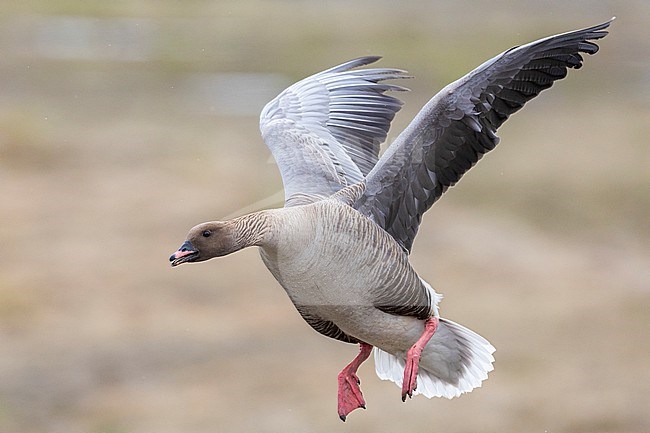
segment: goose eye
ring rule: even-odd
[[[210,230],[206,230],[202,232],[202,236],[207,238],[208,237],[212,234]]]

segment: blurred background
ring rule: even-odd
[[[115,1],[26,0],[0,4],[0,432],[56,432],[75,433],[276,431],[316,432],[419,431],[650,432],[650,222],[650,3],[644,0],[507,1],[299,1],[143,0]],[[343,425],[336,415],[336,375],[356,354],[358,348],[321,337],[303,322],[252,248],[219,260],[171,269],[167,260],[194,224],[243,212],[249,205],[273,196],[266,206],[282,205],[280,176],[258,133],[258,116],[263,105],[286,86],[307,75],[361,55],[384,55],[380,66],[404,68],[416,77],[406,84],[413,91],[397,95],[407,103],[395,120],[389,143],[436,91],[501,51],[538,38],[617,18],[597,55],[515,115],[500,129],[501,143],[426,215],[411,257],[415,268],[445,296],[441,314],[479,332],[497,346],[495,370],[481,388],[452,401],[419,397],[401,404],[399,387],[376,378],[371,361],[359,369],[368,410],[354,412]]]

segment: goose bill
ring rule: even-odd
[[[192,262],[198,257],[199,253],[196,251],[176,251],[170,258],[171,266],[174,267],[186,262]]]

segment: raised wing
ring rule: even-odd
[[[430,100],[386,152],[367,177],[366,192],[355,205],[358,210],[371,218],[393,236],[409,252],[423,215],[449,187],[454,185],[483,155],[494,148],[499,140],[495,131],[510,115],[523,107],[525,103],[567,75],[568,68],[580,69],[583,61],[581,53],[595,54],[599,47],[591,41],[605,37],[611,21],[596,26],[549,37],[508,50],[483,64],[462,78],[446,87]]]
[[[328,196],[344,187],[361,181],[377,162],[380,144],[385,140],[392,120],[402,105],[401,101],[384,93],[390,90],[407,90],[402,87],[380,82],[388,79],[407,78],[404,71],[384,68],[357,70],[351,69],[378,61],[379,57],[364,57],[356,59],[306,78],[291,86],[264,107],[260,119],[261,132],[279,167],[282,176],[285,192],[285,205],[292,205]]]

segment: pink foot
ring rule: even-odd
[[[425,321],[425,328],[422,334],[413,346],[408,350],[404,374],[402,389],[402,402],[406,401],[406,397],[412,397],[413,392],[417,387],[417,377],[419,366],[420,357],[424,348],[434,334],[438,325],[438,317],[431,317]]]
[[[346,366],[338,375],[338,413],[341,420],[345,421],[348,414],[354,410],[360,408],[365,409],[365,401],[359,386],[360,382],[356,373],[359,367],[369,356],[372,349],[371,345],[362,342],[360,345],[360,352],[351,363]]]

